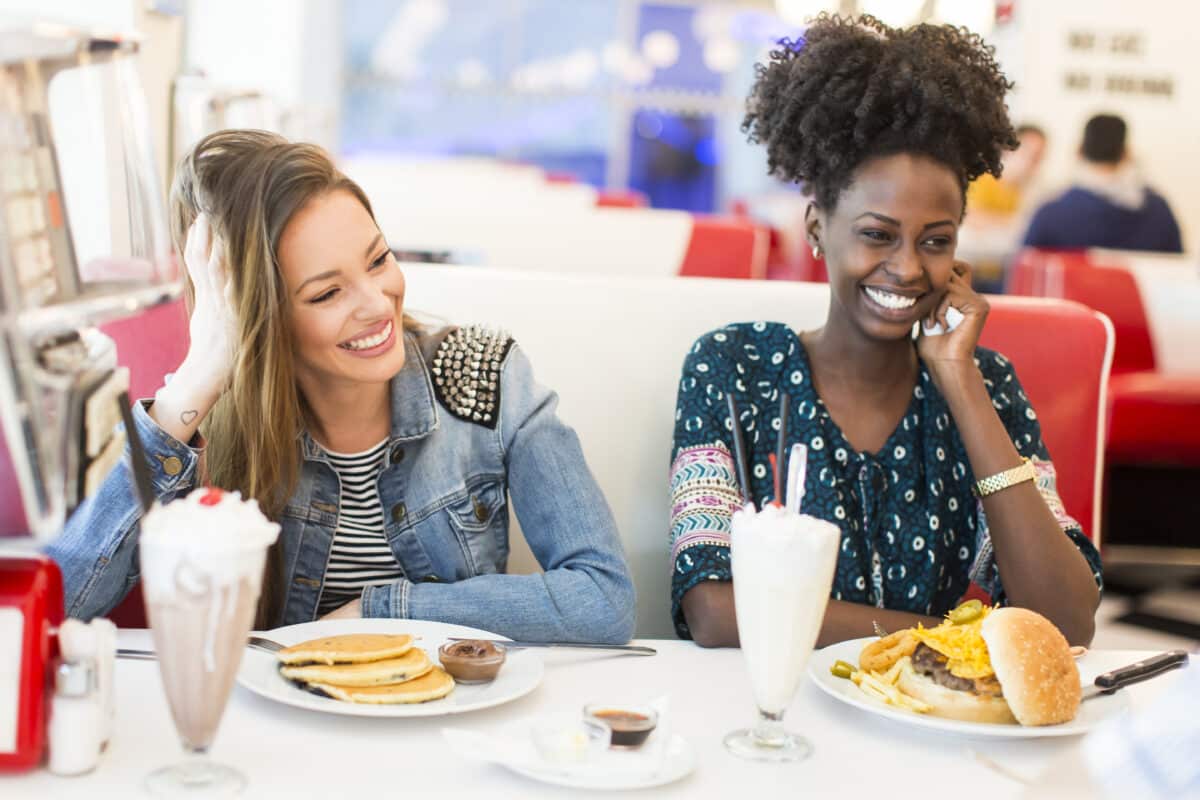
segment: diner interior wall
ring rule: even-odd
[[[336,131],[340,94],[342,51],[339,0],[187,0],[184,66],[188,71],[202,71],[216,87],[231,91],[262,92],[279,114],[272,127],[291,137],[316,142],[332,152],[337,151]]]
[[[1161,0],[1143,0],[1134,6],[1123,0],[1058,0],[1018,4],[1017,38],[996,43],[1005,70],[1018,84],[1011,103],[1014,120],[1033,122],[1046,129],[1050,144],[1044,165],[1044,182],[1049,186],[1066,186],[1072,174],[1084,124],[1092,114],[1108,111],[1124,115],[1129,125],[1129,143],[1150,184],[1168,199],[1181,225],[1186,251],[1197,253],[1200,234],[1200,163],[1196,144],[1200,137],[1200,74],[1197,70],[1195,32],[1200,26],[1200,4]],[[1135,42],[1137,52],[1113,52],[1114,44]],[[1068,88],[1068,77],[1074,78],[1076,88]],[[1093,37],[1091,47],[1085,47],[1089,35]],[[1085,75],[1088,87],[1079,86]],[[1170,94],[1161,93],[1169,85]]]

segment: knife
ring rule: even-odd
[[[633,645],[614,645],[590,643],[568,643],[495,640],[486,640],[495,642],[509,649],[546,648],[576,648],[623,652],[639,655],[656,655],[657,651],[652,647]],[[116,657],[125,659],[146,660],[156,660],[156,655],[154,651],[124,648],[116,650]],[[448,641],[476,641],[471,639],[450,637]]]
[[[551,642],[518,641],[502,640],[484,640],[461,637],[448,637],[447,641],[490,641],[509,649],[548,648],[570,648],[615,651],[641,655],[654,655],[658,652],[652,647],[634,645],[616,645],[593,643]]]
[[[1172,650],[1100,675],[1096,678],[1093,685],[1084,687],[1083,701],[1097,696],[1111,694],[1122,688],[1157,676],[1178,667],[1188,665],[1189,655],[1185,650]]]

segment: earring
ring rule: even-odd
[[[819,245],[814,245],[812,248],[812,255],[814,260],[819,260],[821,257],[821,250]]]

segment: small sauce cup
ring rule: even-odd
[[[611,730],[611,747],[615,749],[636,749],[644,744],[658,723],[658,713],[648,706],[615,704],[589,704],[583,708],[584,718],[603,724]]]
[[[495,679],[506,658],[506,651],[502,644],[486,640],[447,641],[440,647],[438,652],[441,665],[459,684],[478,684],[490,682]]]

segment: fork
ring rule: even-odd
[[[249,635],[247,641],[247,646],[267,652],[274,653],[284,649],[284,645],[273,640],[253,635]]]
[[[266,638],[250,635],[247,640],[246,646],[255,649],[274,654],[285,647],[281,643]],[[156,653],[151,650],[147,650],[124,648],[118,648],[115,655],[119,658],[146,660],[156,660]]]
[[[887,632],[878,621],[873,620],[872,623],[873,629],[876,635],[880,638],[884,638],[889,635]]]

